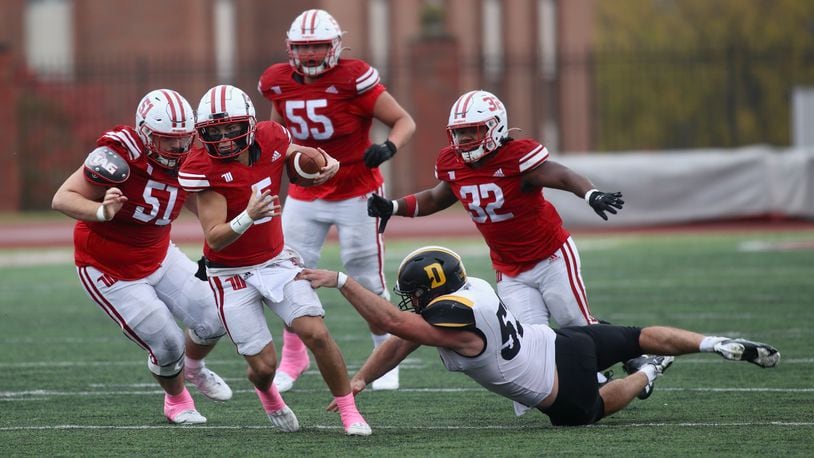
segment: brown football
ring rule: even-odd
[[[290,182],[302,186],[312,186],[314,179],[318,176],[321,169],[327,165],[327,160],[323,152],[313,148],[307,148],[293,152],[287,159],[287,172]]]

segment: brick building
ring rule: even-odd
[[[0,17],[0,120],[13,138],[0,147],[0,210],[45,209],[55,188],[77,166],[99,133],[117,123],[131,123],[135,104],[150,89],[163,86],[178,89],[195,105],[201,92],[217,83],[233,83],[250,93],[262,119],[271,107],[254,89],[259,75],[268,64],[286,60],[284,41],[290,21],[306,8],[324,8],[333,14],[345,31],[345,56],[363,58],[378,68],[389,90],[415,118],[419,128],[411,144],[385,167],[391,194],[403,194],[435,183],[432,173],[435,154],[446,141],[444,129],[450,104],[465,90],[481,88],[497,93],[509,107],[509,125],[523,130],[519,136],[532,136],[542,140],[555,152],[591,150],[591,98],[588,72],[582,65],[561,67],[561,55],[578,56],[590,51],[595,0],[304,0],[296,2],[281,0],[4,0]]]

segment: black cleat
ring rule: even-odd
[[[623,364],[623,368],[627,374],[632,374],[639,371],[643,367],[648,364],[654,367],[658,378],[674,361],[674,356],[644,355],[641,356],[627,361]],[[654,388],[654,384],[651,380],[637,396],[641,400],[647,399],[652,393]]]

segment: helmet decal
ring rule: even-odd
[[[460,257],[451,250],[437,246],[426,246],[418,249],[408,255],[402,262],[398,269],[397,280],[394,290],[402,299],[398,305],[402,310],[412,310],[419,313],[433,300],[437,297],[455,292],[466,284],[466,272]]]

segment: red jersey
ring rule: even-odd
[[[540,166],[549,156],[547,149],[535,140],[512,140],[480,161],[477,168],[464,164],[449,146],[440,152],[436,164],[436,178],[446,182],[458,199],[465,207],[490,248],[490,256],[495,270],[510,276],[515,276],[531,268],[557,251],[569,236],[555,207],[543,197],[542,187],[521,191],[522,175]]]
[[[189,192],[212,190],[224,196],[227,202],[227,211],[226,220],[229,221],[245,210],[253,191],[258,194],[270,189],[272,195],[278,195],[286,160],[286,152],[291,141],[288,131],[278,123],[270,121],[257,122],[253,147],[259,147],[260,154],[256,162],[249,166],[235,160],[220,160],[212,158],[202,146],[192,151],[182,165],[179,175],[179,180],[182,187]],[[283,250],[284,240],[280,217],[259,219],[238,239],[218,252],[211,249],[208,244],[204,245],[204,254],[210,262],[225,267],[240,267],[260,264],[273,258]]]
[[[114,150],[128,162],[130,169],[129,179],[117,186],[128,199],[110,222],[77,221],[74,232],[75,262],[77,266],[92,266],[118,279],[133,280],[146,277],[155,271],[166,256],[170,241],[171,222],[179,215],[187,195],[179,186],[177,178],[174,173],[147,160],[143,143],[133,128],[128,126],[117,126],[97,139],[97,146],[106,146]]]
[[[288,63],[275,64],[265,70],[258,83],[258,89],[264,97],[271,101],[297,144],[323,149],[340,162],[341,166],[336,176],[322,185],[313,187],[289,186],[288,195],[301,200],[341,200],[363,195],[380,188],[384,181],[378,168],[370,169],[363,162],[364,153],[371,143],[369,138],[375,102],[386,89],[381,82],[377,70],[361,60],[341,59],[336,67],[308,84],[304,84]]]

